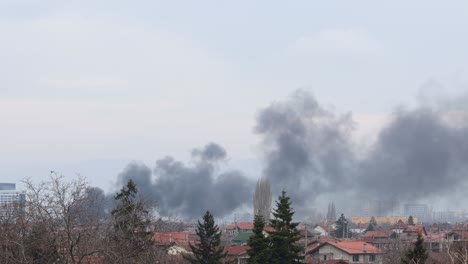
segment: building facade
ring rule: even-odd
[[[9,211],[20,208],[22,210],[24,210],[25,202],[25,192],[23,191],[16,190],[16,184],[12,183],[0,183],[0,212],[5,213],[3,212]]]

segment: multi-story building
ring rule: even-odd
[[[405,216],[409,216],[418,217],[419,220],[420,218],[420,221],[425,221],[429,220],[430,217],[430,213],[428,208],[426,204],[416,204],[410,203],[412,204],[405,204],[404,207],[404,214]]]
[[[4,212],[9,210],[16,209],[20,208],[20,209],[24,210],[25,198],[25,192],[23,191],[16,190],[16,184],[12,183],[0,183],[0,212]]]

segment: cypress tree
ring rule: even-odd
[[[428,253],[424,245],[424,240],[422,237],[421,233],[419,233],[413,249],[410,249],[407,251],[401,261],[405,264],[411,264],[413,263],[424,264],[426,260],[428,257]]]
[[[250,249],[247,250],[247,254],[251,257],[247,260],[249,264],[265,264],[269,262],[269,246],[268,239],[264,236],[263,231],[264,231],[265,221],[262,215],[255,215],[254,222],[253,235],[249,238],[248,243]]]
[[[303,250],[303,247],[297,244],[300,238],[300,233],[296,228],[299,223],[292,222],[292,216],[295,214],[291,207],[290,198],[287,196],[285,191],[283,191],[276,202],[276,208],[273,212],[274,217],[270,222],[275,231],[269,232],[269,238],[271,245],[271,258],[269,263],[274,264],[283,264],[302,263],[303,257],[298,254]]]
[[[408,225],[413,226],[415,225],[413,216],[409,216],[408,221]]]
[[[200,240],[195,245],[189,244],[190,247],[194,255],[186,255],[184,256],[186,260],[193,264],[221,264],[223,258],[225,258],[227,254],[223,253],[223,249],[220,245],[221,232],[216,224],[215,226],[213,215],[208,210],[203,217],[203,224],[198,220],[198,226],[196,232]]]

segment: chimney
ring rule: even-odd
[[[363,245],[363,252],[366,253],[367,251],[367,245],[365,242]]]

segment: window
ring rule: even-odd
[[[327,255],[324,255],[323,258],[323,260],[327,260]]]
[[[353,255],[353,262],[359,262],[359,255]]]
[[[376,256],[374,255],[370,255],[369,258],[369,262],[375,262],[376,260]]]

